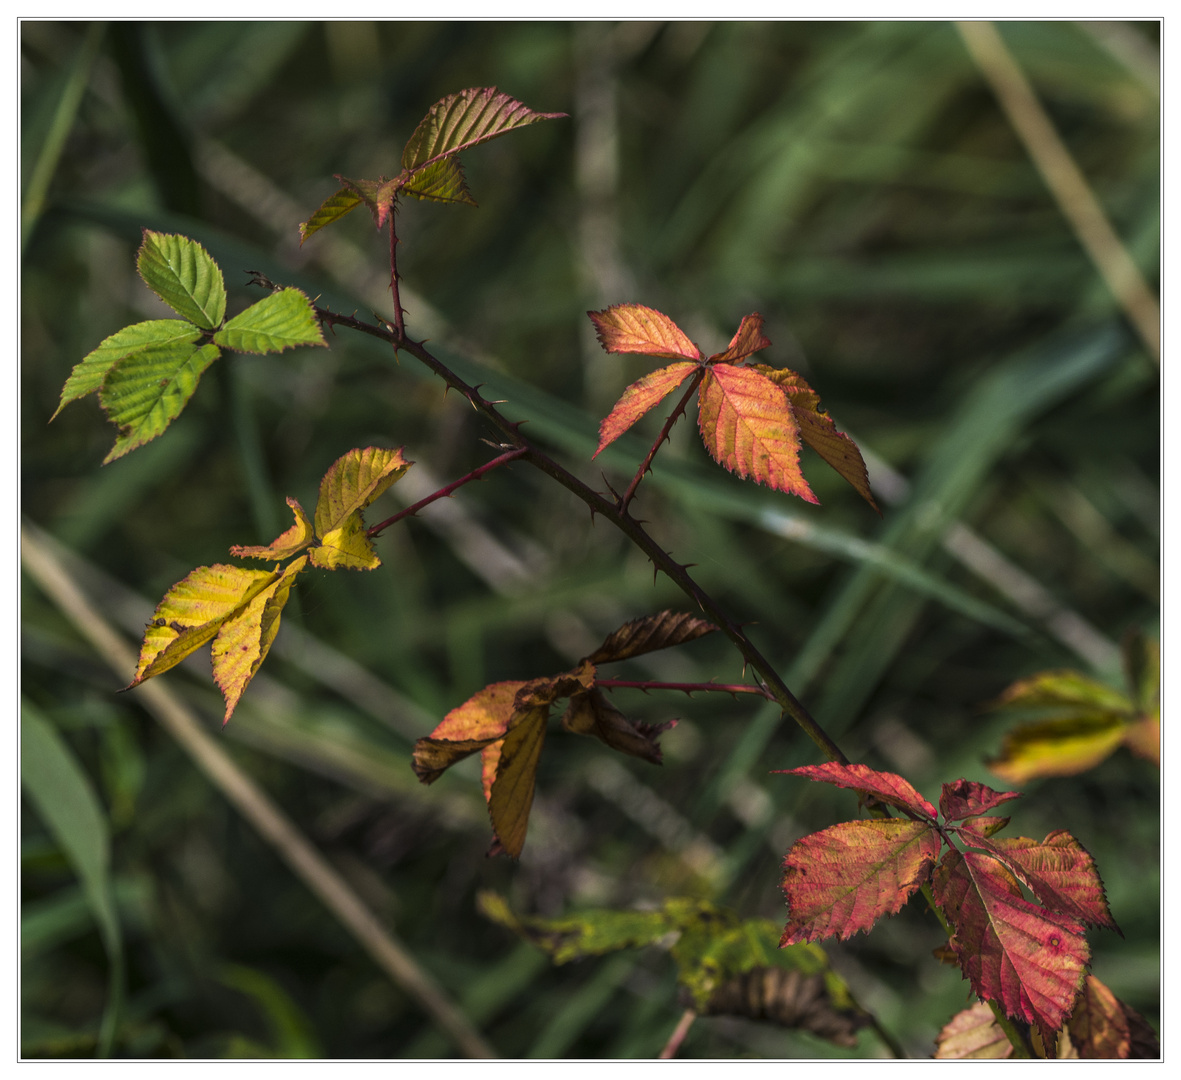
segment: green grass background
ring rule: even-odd
[[[598,350],[585,310],[630,300],[665,310],[709,353],[723,348],[744,314],[761,311],[773,346],[760,359],[801,371],[868,456],[881,519],[813,455],[805,460],[819,508],[741,482],[710,463],[690,424],[680,425],[634,504],[655,535],[739,621],[850,758],[904,773],[929,798],[958,776],[984,780],[1008,722],[984,707],[1017,677],[1068,666],[1118,678],[1109,650],[1129,628],[1158,632],[1159,373],[1123,320],[949,22],[731,23],[21,23],[22,184],[46,200],[24,219],[21,328],[22,513],[87,562],[90,593],[134,637],[165,590],[195,566],[227,560],[229,545],[267,543],[288,524],[285,495],[311,506],[320,475],[351,446],[398,445],[441,485],[490,458],[490,429],[414,362],[341,330],[328,350],[221,359],[166,436],[102,469],[114,432],[91,397],[46,426],[71,367],[112,331],[157,313],[133,265],[141,227],[180,232],[203,242],[225,270],[232,314],[254,299],[245,270],[260,270],[348,312],[389,314],[384,241],[361,210],[299,249],[297,226],[347,177],[396,174],[402,144],[434,100],[467,86],[496,85],[537,110],[571,113],[470,151],[463,163],[480,209],[409,202],[398,211],[408,325],[587,483],[621,488],[661,423],[655,413],[592,464],[598,420],[649,362]],[[545,745],[528,842],[520,864],[484,857],[490,835],[474,768],[422,789],[408,767],[411,742],[486,682],[558,672],[625,620],[688,602],[568,493],[517,465],[383,536],[376,573],[304,575],[272,654],[219,741],[335,864],[505,1057],[654,1057],[680,1017],[670,959],[656,950],[558,967],[475,912],[475,891],[495,887],[520,911],[553,916],[590,905],[638,906],[688,894],[781,920],[780,860],[795,837],[857,813],[853,795],[771,773],[816,760],[812,744],[772,712],[722,696],[614,695],[632,718],[678,718],[660,770],[556,730]],[[108,903],[100,918],[34,798],[22,804],[22,1043],[25,1056],[93,1056],[108,995],[112,911],[127,983],[112,1050],[125,1057],[433,1057],[455,1052],[413,1001],[390,983],[141,708],[33,583],[22,578],[22,688],[30,721],[55,730],[93,788],[100,812],[91,839],[109,834]],[[1002,32],[1120,234],[1155,288],[1159,251],[1158,24],[1006,23]],[[1031,783],[1013,810],[1013,836],[1069,828],[1096,857],[1123,934],[1091,933],[1095,973],[1155,1024],[1159,1008],[1159,783],[1156,769],[1122,752],[1084,776]],[[968,1001],[968,986],[930,957],[941,931],[920,902],[832,952],[834,965],[912,1055],[929,1056],[937,1030]],[[951,521],[966,525],[1093,630],[1081,655],[944,548]],[[814,1039],[746,1020],[698,1020],[681,1057],[823,1057],[846,1054]],[[709,637],[633,670],[638,678],[737,681],[741,659]],[[164,676],[215,732],[221,708],[204,658]],[[884,1052],[868,1033],[854,1054]],[[372,511],[396,509],[401,484]]]

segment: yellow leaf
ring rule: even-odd
[[[500,747],[495,780],[491,786],[489,809],[493,828],[501,848],[513,858],[519,857],[524,844],[534,792],[537,768],[546,733],[549,705],[543,705],[516,712]]]
[[[274,561],[282,561],[296,554],[308,546],[314,537],[311,523],[297,500],[293,498],[286,498],[287,505],[294,511],[295,523],[268,546],[234,546],[230,548],[231,554],[241,557],[250,557]]]
[[[287,565],[278,579],[259,593],[243,608],[224,622],[213,643],[212,650],[213,676],[226,701],[226,710],[223,724],[228,722],[242,694],[266,657],[278,631],[281,612],[287,601],[296,577],[304,568],[307,560],[305,555]]]
[[[313,565],[325,569],[374,569],[382,563],[366,533],[364,524],[359,514],[346,519],[344,526],[330,530],[321,536],[321,544],[311,549],[310,558]]]
[[[219,564],[211,567],[200,567],[172,587],[163,598],[146,630],[135,676],[128,689],[173,667],[215,636],[225,622],[237,614],[259,595],[282,577],[283,571],[260,571]]]
[[[398,480],[412,463],[404,459],[400,449],[393,450],[373,447],[348,451],[333,464],[322,480],[314,518],[316,534],[323,540],[334,530],[344,527],[349,518],[359,514]]]

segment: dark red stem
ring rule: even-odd
[[[692,683],[637,681],[595,678],[595,686],[609,689],[618,688],[634,688],[646,691],[655,690],[665,690],[680,691],[689,694],[698,691],[719,691],[732,694],[745,693],[756,694],[770,700],[775,700],[774,696],[763,687],[744,684]]]
[[[686,392],[676,407],[667,419],[659,434],[622,497],[617,501],[620,513],[626,514],[628,507],[643,477],[651,468],[652,461],[661,444],[668,439],[672,427],[680,415],[684,413],[689,400],[698,387],[705,373],[705,369],[701,368],[695,373]]]
[[[405,338],[404,317],[404,311],[400,303],[399,282],[396,254],[398,239],[396,232],[396,215],[397,205],[395,196],[394,202],[391,207],[389,216],[390,252],[390,290],[392,295],[394,316],[394,330],[398,338]]]
[[[366,533],[370,538],[375,537],[388,527],[409,516],[415,515],[418,511],[437,500],[451,495],[455,490],[472,481],[479,479],[489,472],[523,456],[527,452],[525,447],[517,447],[501,455],[392,516],[384,521],[367,529]]]

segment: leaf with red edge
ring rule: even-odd
[[[632,620],[610,634],[600,646],[586,659],[593,664],[599,664],[618,661],[688,642],[716,630],[716,626],[707,620],[687,613],[664,610],[655,615]]]
[[[1122,935],[1109,910],[1103,884],[1092,857],[1072,835],[1062,830],[1054,830],[1042,841],[1021,837],[978,840],[977,845],[1002,860],[1028,890],[1047,908],[1073,917],[1081,922],[1114,930]]]
[[[844,765],[836,762],[827,762],[819,765],[805,766],[789,770],[774,770],[779,774],[804,776],[814,781],[828,783],[838,787],[858,790],[919,817],[924,817],[933,823],[937,816],[935,807],[924,799],[910,783],[897,774],[875,770],[865,765],[855,764]]]
[[[987,1003],[979,1001],[959,1013],[943,1027],[936,1039],[935,1060],[986,1060],[1005,1059],[1011,1057],[1013,1050],[1012,1044],[997,1022],[991,1008]]]
[[[800,375],[788,369],[777,369],[762,365],[750,366],[781,387],[787,395],[803,441],[852,486],[876,511],[880,512],[870,488],[867,469],[859,449],[849,436],[837,430],[835,423],[822,408],[819,396]]]
[[[393,211],[395,200],[400,189],[404,186],[405,179],[402,175],[391,180],[383,177],[377,180],[354,180],[338,175],[337,179],[369,208],[378,229],[382,228]]]
[[[750,478],[777,490],[796,495],[811,503],[819,503],[799,468],[800,445],[799,428],[785,394],[776,384],[752,368],[717,363],[710,366],[699,388],[699,429],[706,449],[717,462],[743,478]]]
[[[413,768],[420,781],[427,784],[433,783],[450,766],[504,736],[514,710],[515,695],[526,683],[522,681],[505,681],[486,686],[462,705],[450,711],[428,737],[417,740],[413,752]]]
[[[720,362],[731,364],[737,364],[753,353],[769,347],[771,343],[762,333],[763,317],[757,312],[743,318],[726,351],[708,357],[708,363]]]
[[[781,941],[781,946],[838,935],[844,940],[861,930],[869,930],[881,916],[894,914],[928,878],[942,844],[938,833],[924,822],[894,819],[844,822],[798,840],[785,856],[783,886],[790,913]]]
[[[961,969],[980,998],[997,1003],[1007,1015],[1037,1026],[1046,1045],[1054,1046],[1055,1038],[1074,1006],[1090,955],[1081,923],[1068,915],[1049,911],[1025,899],[1013,874],[991,855],[948,850],[936,871],[933,880],[934,898],[955,930],[951,942],[960,960]]]
[[[1020,797],[1019,792],[998,792],[982,783],[960,779],[943,785],[940,797],[940,810],[946,822],[953,822],[985,813],[1004,802]]]
[[[268,546],[245,546],[237,545],[230,547],[231,554],[240,557],[249,557],[263,559],[270,561],[282,561],[308,547],[314,538],[314,531],[311,523],[299,502],[290,496],[286,500],[288,506],[294,511],[295,523]]]
[[[617,304],[599,312],[587,311],[595,326],[598,339],[606,352],[648,355],[696,361],[703,359],[700,350],[669,317],[654,309],[638,304]]]
[[[592,459],[604,450],[608,445],[625,432],[669,394],[676,389],[700,367],[696,362],[683,361],[660,369],[629,385],[608,415],[600,424],[600,440]]]
[[[494,87],[470,88],[447,96],[433,104],[406,144],[402,156],[402,167],[412,174],[439,158],[452,155],[516,129],[547,119],[566,117],[565,112],[538,113]]]

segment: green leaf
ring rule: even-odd
[[[60,403],[51,420],[70,402],[100,389],[108,373],[118,361],[149,348],[187,343],[197,343],[203,331],[189,323],[179,320],[151,320],[125,327],[107,338],[74,367],[63,388]]]
[[[120,432],[115,444],[104,460],[104,465],[162,434],[183,409],[195,391],[202,374],[221,353],[215,345],[180,342],[143,349],[117,362],[108,375],[100,391],[100,403]]]
[[[316,314],[306,295],[296,288],[284,288],[263,298],[230,320],[213,337],[214,343],[238,352],[262,354],[282,351],[288,348],[306,345],[326,346]]]
[[[300,224],[300,241],[301,245],[315,232],[340,219],[361,204],[362,200],[360,196],[346,187],[339,190],[323,202],[309,220]]]
[[[445,97],[432,106],[405,146],[402,157],[402,168],[413,172],[441,157],[454,154],[518,128],[546,119],[564,117],[565,113],[538,113],[493,87],[468,89]]]
[[[212,258],[200,244],[183,236],[158,233],[145,229],[138,257],[139,272],[148,286],[181,316],[203,329],[212,330],[220,326],[225,314],[226,295],[222,273]]]
[[[442,159],[428,166],[413,175],[413,180],[404,187],[405,192],[420,199],[445,202],[462,202],[473,206],[477,205],[467,186],[461,164],[456,157]]]

